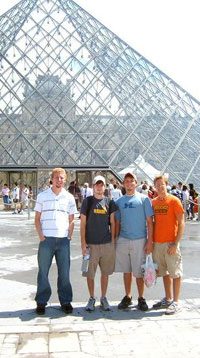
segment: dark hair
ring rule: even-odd
[[[117,185],[115,184],[113,184],[115,190],[117,187]]]

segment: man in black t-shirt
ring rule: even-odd
[[[115,202],[104,196],[105,186],[105,177],[98,175],[93,179],[93,195],[83,200],[81,208],[81,241],[82,253],[84,257],[89,251],[90,257],[88,271],[82,275],[87,277],[87,281],[90,297],[86,309],[88,311],[92,311],[95,309],[94,286],[94,279],[97,267],[99,264],[101,272],[101,297],[100,302],[101,306],[105,311],[110,310],[110,306],[107,300],[106,296],[108,281],[108,276],[113,273],[115,264],[115,249],[114,245],[115,229],[115,224],[114,213],[117,209]]]

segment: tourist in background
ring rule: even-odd
[[[2,193],[3,200],[4,206],[4,210],[7,211],[10,209],[10,190],[7,184],[5,183],[3,188],[2,189],[1,193]]]
[[[118,188],[116,184],[115,185],[114,183],[113,188],[111,191],[111,199],[113,199],[115,201],[119,199],[122,195],[122,193],[120,189]]]
[[[12,197],[14,205],[14,210],[13,214],[17,214],[19,209],[19,203],[20,193],[19,188],[17,182],[15,182],[13,186],[12,193]]]

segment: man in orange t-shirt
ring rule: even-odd
[[[168,181],[166,177],[162,175],[155,178],[154,183],[158,196],[152,200],[152,204],[154,211],[154,235],[153,240],[154,244],[153,253],[153,258],[158,267],[158,276],[162,276],[165,290],[165,298],[153,305],[153,309],[160,309],[167,308],[166,314],[173,314],[180,310],[178,303],[180,292],[182,269],[182,261],[179,243],[184,231],[184,211],[181,203],[179,199],[172,195],[167,193],[167,189]],[[173,297],[172,294],[172,285],[173,287]]]

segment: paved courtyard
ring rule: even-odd
[[[33,222],[33,212],[29,221],[27,215],[14,215],[0,211],[0,218],[0,358],[16,357],[25,358],[38,357],[42,358],[95,357],[122,357],[150,358],[162,357],[181,358],[189,356],[193,358],[200,357],[200,271],[199,267],[200,247],[200,222],[187,222],[185,234],[181,244],[183,256],[184,270],[181,299],[182,311],[176,315],[167,317],[164,310],[160,311],[151,310],[152,304],[163,295],[162,281],[158,279],[156,286],[151,289],[146,289],[145,295],[150,308],[148,312],[139,312],[136,308],[136,302],[137,296],[134,284],[133,291],[134,306],[122,312],[117,309],[117,304],[124,295],[122,278],[121,274],[113,274],[110,279],[108,297],[112,306],[112,312],[103,312],[97,304],[95,312],[91,314],[84,311],[84,306],[88,298],[85,279],[81,277],[80,269],[81,265],[81,257],[79,231],[79,219],[76,217],[75,230],[71,247],[71,279],[74,291],[73,314],[66,317],[59,307],[56,290],[56,266],[54,262],[50,275],[50,279],[53,291],[50,303],[44,316],[40,317],[36,316],[34,310],[35,306],[34,297],[36,288],[38,239]],[[96,289],[97,302],[100,294],[99,282],[97,282]]]

